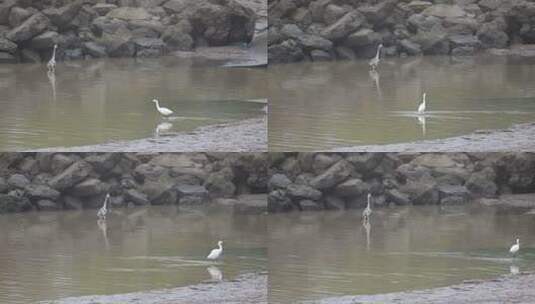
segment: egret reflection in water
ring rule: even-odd
[[[217,267],[213,265],[212,265],[208,267],[207,266],[207,271],[209,274],[211,278],[211,280],[220,282],[221,281],[223,280],[223,274],[221,270]]]

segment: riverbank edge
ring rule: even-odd
[[[40,304],[88,304],[92,303],[109,304],[114,304],[118,303],[127,304],[141,303],[148,304],[173,304],[184,303],[193,304],[216,303],[267,303],[267,284],[268,278],[267,273],[259,272],[243,274],[232,280],[220,282],[208,281],[193,285],[169,289],[156,290],[143,292],[137,292],[113,295],[97,295],[68,298],[57,300],[38,302]]]
[[[173,136],[156,138],[149,138],[126,141],[116,141],[100,144],[70,147],[55,147],[40,149],[29,150],[25,152],[157,152],[265,152],[268,150],[267,139],[267,117],[263,116],[234,122],[200,127],[190,132],[179,133]]]
[[[409,303],[418,304],[422,303],[431,304],[462,303],[532,303],[535,296],[535,289],[531,288],[535,285],[535,274],[531,273],[522,273],[518,275],[504,275],[494,279],[482,280],[471,280],[445,287],[383,294],[371,295],[334,297],[318,300],[302,302],[309,304],[321,304],[378,303]]]
[[[403,143],[379,145],[367,145],[335,148],[328,152],[508,152],[512,151],[519,152],[535,152],[535,123],[527,123],[523,124],[516,124],[509,128],[490,130],[478,130],[469,134],[441,139],[425,140]]]

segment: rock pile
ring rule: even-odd
[[[503,194],[535,192],[535,153],[498,153],[494,154],[474,153],[418,154],[362,153],[287,153],[277,154],[271,153],[270,157],[268,209],[271,213],[295,210],[313,210],[363,208],[366,204],[367,193],[373,193],[373,206],[436,204],[448,205],[465,204],[477,198],[492,198]]]
[[[99,153],[0,153],[0,213],[36,210],[48,210],[98,208],[102,205],[106,193],[111,193],[111,207],[173,204],[194,205],[212,202],[224,198],[240,205],[238,207],[249,213],[247,202],[258,206],[258,198],[252,194],[265,193],[267,188],[267,153],[185,153],[169,154]],[[240,194],[251,199],[236,199]]]
[[[108,57],[155,57],[173,50],[182,50],[189,51],[198,46],[218,46],[241,42],[250,42],[254,33],[256,16],[254,11],[234,0],[73,0],[1,0],[0,5],[0,63],[33,62],[49,60],[54,44],[59,44],[58,60]]]
[[[269,0],[269,46],[268,51],[270,62],[291,62],[305,60],[313,61],[339,59],[371,58],[375,54],[378,44],[384,43],[383,55],[390,56],[430,54],[428,55],[471,55],[482,49],[504,49],[514,43],[529,44],[535,43],[535,23],[532,17],[535,10],[535,2],[526,0],[499,1],[495,0],[371,0],[355,1],[333,0]]]

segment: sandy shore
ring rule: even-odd
[[[54,152],[58,151],[65,152],[151,152],[155,151],[162,152],[201,152],[205,151],[214,152],[263,152],[267,151],[267,116],[259,118],[255,118],[227,124],[205,126],[188,133],[181,133],[171,136],[164,136],[157,138],[150,138],[128,141],[119,141],[94,145],[81,146],[75,147],[57,147],[34,150],[38,152]]]
[[[522,274],[520,275],[510,275],[487,281],[468,281],[461,284],[445,287],[432,289],[375,295],[334,297],[317,301],[305,302],[308,303],[335,304],[366,303],[381,303],[385,304],[389,303],[436,304],[467,303],[535,303],[535,274]]]
[[[516,125],[508,129],[490,130],[482,130],[466,135],[442,139],[420,141],[396,144],[378,145],[371,145],[337,148],[332,151],[341,152],[507,152],[511,151],[522,152],[520,151],[530,152],[535,151],[535,123]]]
[[[233,303],[267,303],[267,275],[263,274],[254,274],[252,273],[243,275],[232,281],[214,282],[208,282],[190,286],[152,291],[112,295],[102,295],[75,297],[52,301],[40,302],[40,304],[119,304],[178,304]]]

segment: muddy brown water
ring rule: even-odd
[[[268,222],[269,261],[269,274],[268,297],[270,303],[291,303],[350,295],[365,295],[424,289],[459,284],[464,280],[483,279],[493,279],[503,274],[535,270],[535,223],[533,215],[502,215],[492,212],[470,210],[460,207],[441,208],[432,206],[407,208],[374,210],[369,231],[361,223],[361,210],[345,213],[333,212],[307,212],[271,215]],[[521,241],[521,252],[515,259],[507,252],[517,236]]]
[[[90,295],[109,295],[181,287],[207,282],[231,281],[243,274],[266,271],[267,264],[266,229],[266,217],[256,215],[234,215],[230,212],[203,210],[186,210],[173,207],[153,207],[146,209],[124,209],[112,211],[105,224],[97,224],[96,211],[50,212],[0,215],[0,303],[29,303]],[[206,261],[205,257],[221,238],[224,242],[224,258],[215,262]]]
[[[188,132],[203,126],[230,123],[264,115],[263,108],[265,104],[266,90],[265,68],[230,68],[218,67],[226,62],[179,58],[168,56],[155,59],[116,59],[94,60],[58,63],[56,75],[47,74],[45,65],[23,64],[0,66],[0,150],[28,150],[41,148],[78,146],[100,144],[114,141],[161,137],[178,132]],[[163,119],[156,111],[152,98],[159,99],[162,105],[176,112],[169,117]]]
[[[342,147],[401,143],[444,138],[468,134],[477,130],[508,128],[514,124],[535,122],[535,86],[531,80],[535,78],[535,63],[525,60],[507,60],[503,58],[481,56],[481,57],[459,59],[447,57],[389,58],[383,59],[377,73],[370,73],[367,61],[320,62],[272,65],[268,71],[270,82],[269,148],[273,151],[292,151],[329,150]],[[427,113],[419,116],[416,111],[423,92],[427,92]]]

